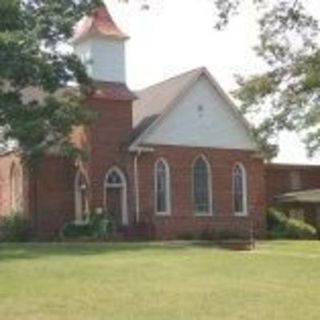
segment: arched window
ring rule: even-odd
[[[85,175],[80,170],[76,173],[75,182],[75,219],[76,223],[84,223],[88,222],[89,216],[89,210],[88,189],[88,184]]]
[[[243,165],[241,164],[237,164],[234,166],[233,173],[233,201],[234,211],[235,215],[246,215],[248,214],[247,205],[247,184],[246,171]]]
[[[22,172],[21,168],[17,165],[13,163],[10,174],[10,183],[11,207],[11,211],[15,213],[22,213],[23,211],[23,181]]]
[[[123,183],[122,174],[118,169],[114,169],[109,172],[106,179],[106,184],[113,187],[117,187],[115,186],[121,187]]]
[[[156,162],[154,170],[155,180],[155,212],[160,215],[169,215],[171,210],[170,197],[170,171],[168,163],[163,159],[161,159]]]
[[[115,220],[118,224],[125,225],[129,225],[129,220],[127,202],[127,181],[125,176],[123,172],[117,167],[111,167],[108,171],[105,177],[104,186],[104,206],[109,215],[112,215]]]
[[[211,174],[210,165],[204,156],[199,156],[195,161],[193,165],[192,172],[192,180],[193,202],[193,209],[196,215],[208,215],[212,214],[212,195]]]

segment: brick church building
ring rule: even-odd
[[[88,127],[75,128],[71,140],[87,153],[86,161],[72,161],[49,153],[36,175],[21,164],[18,154],[13,151],[3,154],[0,159],[0,211],[3,216],[15,212],[21,212],[30,218],[37,232],[43,235],[56,235],[66,221],[74,221],[80,224],[87,222],[90,213],[105,210],[113,215],[124,232],[143,226],[154,238],[167,239],[179,237],[184,235],[223,230],[242,231],[252,227],[256,235],[263,235],[265,227],[265,169],[264,162],[250,133],[249,126],[228,96],[205,68],[201,68],[187,72],[137,92],[132,92],[126,85],[125,72],[125,44],[128,38],[117,26],[106,8],[102,7],[83,19],[76,28],[73,42],[74,50],[86,66],[95,84],[95,92],[87,98],[87,103],[97,114],[97,120]],[[41,98],[41,93],[34,88],[26,92],[26,98]]]

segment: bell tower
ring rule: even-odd
[[[76,26],[74,31],[73,44],[75,52],[87,69],[88,76],[92,79],[94,90],[87,97],[87,103],[97,116],[94,122],[74,136],[75,144],[86,151],[88,160],[82,164],[90,185],[90,207],[94,210],[99,207],[110,211],[109,195],[106,190],[106,176],[110,169],[115,167],[122,172],[128,186],[132,185],[130,179],[132,172],[132,159],[126,147],[132,134],[132,112],[133,102],[136,98],[135,94],[126,86],[125,55],[125,44],[128,36],[122,32],[116,24],[105,6],[101,6],[93,10],[89,15],[84,17]],[[127,225],[127,213],[128,204],[124,201],[116,203],[120,209]],[[126,194],[122,194],[123,199],[130,199]]]
[[[93,12],[79,21],[74,30],[73,44],[75,52],[79,57],[84,65],[86,66],[88,75],[95,81],[103,82],[126,83],[125,52],[125,43],[128,38],[128,36],[122,32],[116,24],[105,6],[101,6],[93,10]]]

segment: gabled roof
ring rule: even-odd
[[[320,189],[315,189],[311,190],[307,190],[287,193],[277,197],[279,202],[286,203],[320,203]]]
[[[266,169],[274,170],[272,169],[279,170],[284,170],[288,171],[299,170],[312,170],[319,169],[320,171],[320,164],[305,164],[299,163],[301,164],[289,163],[279,163],[274,162],[270,163],[266,163],[265,165]]]
[[[138,98],[133,105],[133,118],[134,132],[133,132],[131,148],[133,149],[141,143],[143,143],[144,137],[148,135],[157,125],[176,104],[176,103],[192,86],[202,75],[206,76],[209,81],[212,85],[227,102],[236,118],[242,123],[251,139],[255,144],[254,139],[251,134],[251,129],[249,124],[239,111],[231,99],[220,86],[205,67],[201,67],[182,74],[159,83],[140,91],[136,92]]]
[[[112,82],[102,82],[95,81],[93,84],[93,91],[87,97],[98,99],[106,99],[118,101],[131,101],[136,99],[136,95],[125,85],[127,84]],[[39,88],[33,87],[27,87],[22,92],[22,98],[24,103],[28,103],[32,101],[36,101],[42,103],[49,94],[43,90]],[[78,86],[70,86],[60,89],[54,93],[56,98],[61,98],[64,96],[69,94],[78,95],[80,91]]]
[[[187,86],[196,79],[201,73],[202,68],[197,68],[153,85],[137,92],[136,91],[137,99],[133,104],[133,125],[134,129],[130,141],[135,142],[148,128],[152,126],[169,105],[171,105],[180,93],[184,91]]]
[[[104,5],[93,10],[93,12],[88,16],[86,16],[78,22],[78,23],[75,27],[73,39],[73,42],[78,42],[85,38],[93,33],[97,33],[104,37],[116,39],[120,40],[124,40],[128,38],[126,34],[121,31],[114,21],[108,10]]]
[[[156,116],[161,114],[165,110],[167,106],[171,104],[180,93],[194,80],[201,74],[203,68],[198,68],[171,78],[161,82],[139,91],[135,94],[139,97],[135,102],[133,108],[133,123],[136,127],[143,119]]]

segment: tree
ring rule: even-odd
[[[2,145],[14,141],[18,141],[18,148],[24,160],[30,164],[34,164],[40,161],[48,151],[53,149],[60,154],[71,156],[76,156],[80,152],[69,140],[70,134],[75,126],[88,123],[92,118],[92,114],[84,104],[82,98],[84,93],[91,88],[91,82],[78,58],[72,53],[66,50],[61,50],[62,44],[67,42],[72,36],[72,28],[77,21],[96,6],[101,4],[101,0],[1,0],[0,5],[0,118],[1,135],[0,140]],[[25,92],[33,88],[46,93],[43,99],[25,99]],[[78,83],[78,93],[58,94],[71,83]]]
[[[277,151],[270,143],[280,130],[297,131],[302,136],[310,155],[320,150],[320,50],[318,42],[319,38],[319,21],[310,8],[311,1],[305,0],[250,0],[256,8],[260,33],[260,43],[256,50],[257,55],[266,62],[266,71],[247,77],[238,77],[239,88],[234,94],[242,103],[241,109],[247,115],[259,120],[254,130],[256,136],[262,147],[270,158],[276,155]],[[221,30],[226,26],[232,16],[239,13],[245,0],[213,0],[218,17],[216,27]]]
[[[79,152],[68,140],[73,127],[90,120],[90,114],[81,101],[81,96],[90,86],[90,82],[81,63],[73,54],[58,49],[72,36],[72,27],[79,18],[96,6],[101,4],[103,0],[0,0],[0,80],[0,125],[3,129],[0,142],[4,143],[14,140],[19,141],[19,148],[25,160],[30,161],[40,160],[52,146],[63,154],[75,155]],[[309,0],[212,0],[217,14],[216,28],[222,29],[226,26],[232,16],[239,13],[244,2],[251,1],[256,8],[260,30],[260,44],[256,49],[257,55],[266,62],[267,67],[265,72],[247,77],[238,77],[239,90],[236,91],[236,96],[242,103],[242,111],[249,117],[253,115],[260,120],[253,130],[262,147],[271,158],[277,152],[270,143],[279,131],[286,129],[300,132],[311,155],[320,149],[320,110],[319,106],[320,84],[320,52],[318,43],[319,23],[308,7]],[[48,93],[45,101],[26,101],[22,99],[24,89],[35,86]],[[57,99],[56,92],[66,87],[69,82],[78,82],[81,95],[64,95]],[[143,8],[149,8],[148,0],[144,0]]]
[[[272,158],[278,153],[278,147],[274,143],[278,133],[283,130],[295,131],[300,133],[311,156],[320,150],[320,50],[318,42],[319,38],[319,19],[313,13],[320,10],[312,11],[311,6],[317,0],[211,0],[216,14],[215,28],[222,31],[228,24],[233,16],[241,13],[241,10],[246,3],[250,3],[255,7],[260,31],[260,43],[255,49],[258,56],[266,62],[266,71],[247,77],[237,76],[238,88],[233,94],[241,101],[241,111],[247,116],[256,120],[253,132],[261,148],[267,157]],[[145,0],[142,9],[148,9],[152,1]],[[131,0],[121,0],[127,2]]]

